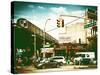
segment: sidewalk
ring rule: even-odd
[[[17,66],[16,70],[18,74],[19,73],[30,73],[35,71],[37,69],[33,66],[24,66],[20,67],[22,66]]]
[[[74,68],[77,69],[93,69],[97,68],[97,65],[74,65]]]

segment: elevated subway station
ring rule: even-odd
[[[12,22],[13,38],[14,38],[13,43],[15,48],[14,48],[16,52],[16,49],[23,49],[27,50],[28,49],[29,50],[30,48],[30,53],[32,56],[35,52],[37,55],[38,56],[40,56],[41,50],[39,49],[43,48],[44,35],[44,31],[38,27],[27,20],[23,18],[19,18],[21,19],[18,19],[16,25],[15,23],[13,24]],[[58,40],[57,40],[53,37],[47,33],[45,31],[45,43],[49,43],[50,45],[50,47],[54,47],[54,45],[58,44]],[[36,51],[33,50],[36,49]],[[35,41],[34,39],[35,37]],[[35,47],[37,48],[34,48]]]

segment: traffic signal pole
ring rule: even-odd
[[[63,25],[67,26],[67,25],[72,23],[80,19],[82,19],[80,18],[84,19],[86,18],[82,18],[83,17],[85,16],[83,16],[78,18],[72,21],[65,24]],[[53,29],[46,31],[48,32],[58,29],[58,26],[57,28],[53,28]]]

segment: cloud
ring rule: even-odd
[[[53,7],[49,9],[54,13],[59,14],[64,14],[69,13],[65,10],[67,9],[63,7],[57,7],[59,8],[55,7]]]
[[[28,5],[29,8],[34,8],[34,5]]]
[[[53,8],[50,8],[51,12],[58,15],[68,15],[79,16],[83,16],[84,15],[84,11],[80,10],[72,11],[68,11],[66,8],[62,7],[57,7],[59,8],[55,7],[51,7]]]
[[[18,18],[20,16],[13,14],[15,15],[11,15],[11,18],[14,19]]]
[[[76,16],[80,16],[80,17],[85,15],[85,11],[79,10],[77,11],[75,11],[71,12],[71,14]]]
[[[46,9],[42,6],[38,6],[39,9]]]

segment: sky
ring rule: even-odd
[[[69,5],[69,4],[50,4],[50,3],[36,3],[36,2],[19,2],[17,1],[17,2],[14,2],[14,14],[11,14],[12,15],[12,19],[14,19],[14,22],[16,22],[18,18],[19,19],[19,18],[24,18],[28,20],[32,23],[39,27],[39,28],[43,30],[44,28],[45,27],[46,30],[45,31],[49,34],[58,40],[59,39],[59,34],[60,32],[64,32],[64,28],[57,28],[57,20],[59,18],[59,15],[73,15],[73,16],[79,16],[80,17],[84,16],[86,9],[93,9],[93,10],[97,10],[96,6]],[[67,25],[67,23],[68,23],[74,20],[77,19],[76,17],[66,17],[64,16],[62,17],[64,20],[65,25]],[[83,19],[80,19],[74,22],[84,22],[84,20]],[[47,21],[47,19],[51,19]],[[45,27],[45,23],[46,23],[46,27]],[[52,30],[52,29],[55,29],[55,30]],[[46,23],[46,21],[48,22]],[[52,31],[50,31],[51,29]]]

